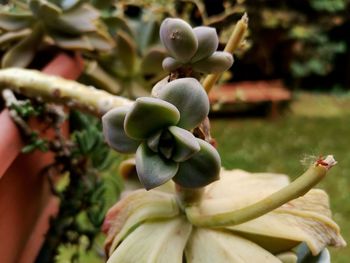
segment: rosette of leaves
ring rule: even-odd
[[[152,85],[162,78],[166,75],[162,68],[162,61],[166,55],[166,50],[158,45],[159,39],[158,33],[160,23],[152,16],[148,10],[142,10],[139,15],[131,17],[125,14],[123,9],[112,12],[104,12],[102,18],[115,42],[116,46],[109,52],[92,57],[91,62],[87,63],[87,70],[85,71],[86,81],[97,87],[110,91],[112,93],[135,99],[136,97],[149,96]]]
[[[158,186],[172,179],[180,186],[188,188],[202,187],[218,179],[220,168],[220,158],[215,148],[205,141],[195,137],[190,131],[199,125],[207,117],[209,110],[209,103],[208,98],[203,88],[195,78],[183,78],[168,83],[159,90],[156,97],[146,97],[138,98],[131,107],[116,108],[105,114],[102,119],[105,137],[109,145],[115,150],[122,153],[136,153],[136,170],[141,183],[148,190]]]
[[[162,23],[160,29],[160,37],[161,41],[167,50],[170,56],[165,58],[162,64],[164,69],[171,72],[175,71],[181,68],[186,69],[190,72],[192,71],[206,74],[213,73],[219,73],[224,71],[231,67],[233,63],[233,57],[230,53],[222,51],[216,51],[218,47],[219,41],[215,28],[205,26],[201,26],[193,28],[185,21],[177,18],[167,18]]]
[[[31,0],[27,1],[14,1],[7,5],[0,13],[0,47],[4,54],[2,58],[2,67],[27,67],[33,59],[37,51],[45,45],[53,45],[66,50],[80,50],[88,52],[103,51],[108,51],[115,45],[105,26],[100,19],[99,11],[84,1],[75,0],[73,1],[66,1]]]
[[[109,263],[130,262],[186,263],[249,263],[253,262],[266,263],[306,263],[310,262],[329,263],[330,260],[326,245],[340,247],[347,245],[340,234],[338,225],[332,220],[328,197],[324,191],[319,189],[313,189],[303,196],[289,202],[276,209],[257,218],[235,225],[214,225],[204,227],[191,220],[190,211],[182,211],[173,187],[173,192],[166,192],[155,189],[150,191],[140,190],[134,191],[126,195],[108,211],[104,224],[104,229],[107,233],[105,248]],[[201,202],[191,207],[199,210],[202,217],[219,215],[228,211],[237,211],[267,197],[283,188],[288,186],[289,180],[287,176],[279,174],[263,173],[250,173],[240,170],[234,170],[230,171],[222,170],[220,180],[206,186]]]

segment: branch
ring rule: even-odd
[[[109,110],[113,108],[131,104],[132,101],[122,97],[112,95],[105,91],[86,86],[77,82],[54,76],[50,76],[35,70],[22,69],[18,68],[9,68],[0,70],[0,90],[5,89],[10,89],[15,92],[36,100],[56,103],[65,105],[71,108],[79,109],[93,114],[99,116],[101,116]]]

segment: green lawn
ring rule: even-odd
[[[349,151],[350,143],[350,95],[332,96],[299,94],[291,107],[291,111],[277,120],[271,121],[264,119],[235,119],[229,118],[212,120],[212,134],[218,141],[218,149],[221,155],[223,166],[228,169],[238,168],[253,172],[272,172],[289,174],[292,178],[300,175],[313,158],[320,155],[333,154],[339,163],[319,186],[329,193],[331,205],[335,219],[340,226],[345,240],[350,241],[350,155]],[[332,262],[337,263],[349,262],[350,254],[350,247],[339,250],[332,249]]]

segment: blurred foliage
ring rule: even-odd
[[[35,262],[53,262],[55,257],[59,254],[62,249],[67,248],[75,252],[70,255],[70,262],[79,262],[80,255],[88,252],[103,255],[102,250],[96,251],[94,249],[95,238],[100,234],[100,229],[103,222],[105,213],[111,204],[106,202],[107,199],[116,201],[120,193],[123,186],[122,181],[114,174],[119,157],[113,156],[109,148],[104,142],[103,136],[101,132],[101,126],[98,119],[73,111],[70,115],[70,127],[72,131],[70,140],[64,143],[62,148],[55,152],[55,163],[50,166],[56,170],[62,175],[58,183],[52,184],[52,191],[59,197],[60,201],[59,211],[56,217],[50,219],[50,228],[47,234],[45,242]],[[50,177],[50,167],[49,166],[46,172]]]
[[[285,1],[286,0],[272,1],[262,0],[258,1],[246,0],[241,2],[249,14],[250,44],[251,49],[242,56],[236,65],[239,70],[235,76],[239,79],[256,79],[283,78],[291,81],[295,84],[310,84],[315,86],[321,83],[330,86],[335,84],[350,85],[350,80],[345,72],[349,70],[350,63],[347,58],[349,54],[349,40],[348,35],[350,19],[348,15],[350,10],[350,2],[346,0],[331,0]],[[225,5],[232,1],[224,1]],[[326,78],[328,82],[324,82]]]

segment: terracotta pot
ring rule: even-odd
[[[53,161],[53,154],[36,151],[30,154],[21,154],[21,150],[23,145],[19,131],[16,126],[12,121],[7,110],[3,110],[0,115],[0,209],[1,213],[0,220],[0,262],[8,263],[17,262],[25,263],[34,262],[37,255],[44,240],[44,236],[49,226],[49,218],[55,214],[58,208],[58,199],[51,194],[47,178],[39,172],[47,165]],[[81,56],[72,57],[62,53],[54,58],[42,71],[48,74],[61,76],[70,79],[76,79],[81,74],[83,67]],[[50,137],[54,134],[49,130],[42,135]],[[66,124],[63,128],[65,133],[68,134],[68,127]]]

